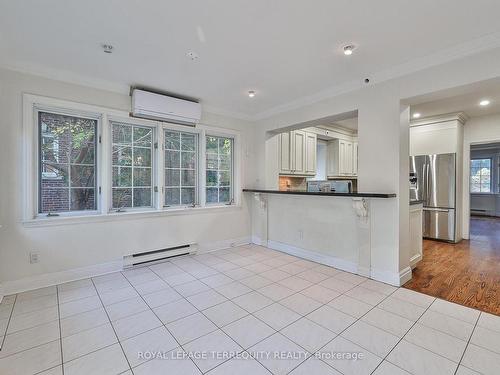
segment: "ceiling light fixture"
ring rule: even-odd
[[[486,106],[490,104],[490,101],[486,99],[484,99],[480,101],[479,104],[481,106]]]
[[[113,52],[113,48],[114,48],[112,45],[108,44],[102,44],[103,52],[106,53],[111,54]]]
[[[421,116],[421,114],[419,113],[414,113],[412,117],[416,119],[416,118],[420,118]]]
[[[353,51],[354,51],[355,47],[354,45],[347,45],[343,47],[343,51],[346,56],[352,55]]]
[[[251,98],[255,97],[256,94],[255,91],[251,90],[249,91],[248,92],[248,96]]]

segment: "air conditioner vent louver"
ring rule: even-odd
[[[130,255],[124,256],[124,268],[130,268],[135,266],[149,264],[160,261],[170,258],[178,256],[183,255],[195,254],[197,250],[196,244],[190,243],[171,247],[163,249],[148,251],[147,252],[135,253]]]

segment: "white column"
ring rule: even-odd
[[[398,93],[390,90],[385,91],[380,89],[367,91],[360,102],[358,110],[358,139],[359,143],[358,190],[362,192],[396,193],[398,198],[382,202],[374,199],[371,203],[371,259],[372,277],[381,280],[392,280],[392,284],[401,284],[407,281],[411,275],[411,270],[409,266],[409,202],[408,179],[409,167],[408,163],[409,147],[409,109],[401,107]]]

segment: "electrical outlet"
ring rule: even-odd
[[[39,254],[36,252],[30,252],[29,256],[30,264],[34,264],[39,262]]]

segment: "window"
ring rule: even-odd
[[[492,160],[489,158],[485,159],[475,159],[471,160],[471,164],[470,181],[471,187],[470,189],[473,193],[477,192],[486,193],[491,193],[491,168]]]
[[[97,119],[92,119],[39,111],[38,116],[39,154],[39,203],[38,212],[44,214],[76,211],[97,210],[96,189],[96,145]]]
[[[233,199],[233,138],[206,135],[206,203],[232,203]]]
[[[152,171],[153,161],[153,128],[122,123],[112,122],[112,208],[116,209],[144,207],[153,207],[153,175]]]
[[[170,130],[164,130],[164,157],[165,195],[165,206],[193,205],[197,203],[197,180],[198,148],[198,135],[194,133],[183,132]]]

